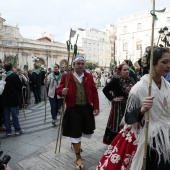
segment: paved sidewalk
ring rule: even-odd
[[[50,128],[46,130],[41,131],[37,131],[34,133],[30,133],[15,137],[12,137],[8,139],[2,139],[1,142],[2,147],[1,148],[5,154],[9,154],[12,158],[10,162],[11,170],[70,170],[75,170],[75,157],[74,153],[71,149],[70,143],[70,139],[62,136],[62,142],[61,149],[60,153],[55,154],[56,138],[58,129],[58,125],[56,128]],[[84,165],[86,170],[94,170],[107,147],[107,146],[102,143],[102,139],[105,129],[108,117],[110,111],[110,107],[109,103],[102,93],[101,89],[99,89],[100,104],[101,110],[100,115],[96,117],[96,128],[95,132],[92,137],[92,140],[84,137],[82,139],[82,150],[83,148],[82,156]]]

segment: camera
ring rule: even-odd
[[[0,159],[0,170],[4,170],[5,168],[4,167],[4,163],[6,166],[9,161],[10,161],[11,157],[8,155],[4,155],[2,159]],[[3,152],[4,151],[0,151],[0,158],[2,156]]]

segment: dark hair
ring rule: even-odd
[[[53,65],[56,66],[59,68],[60,66],[57,64]]]
[[[11,71],[13,67],[12,63],[8,63],[4,65],[5,72],[6,71]]]
[[[34,63],[34,68],[37,69],[39,68],[39,66],[35,64]]]
[[[135,69],[131,60],[124,60],[128,66],[134,70],[135,72]]]
[[[0,58],[0,63],[2,63],[2,60]]]
[[[166,48],[156,47],[153,52],[153,65],[157,65],[158,62],[161,58],[164,53],[170,53],[169,49]]]
[[[120,71],[122,71],[124,65],[125,65],[129,66],[126,64],[120,64],[118,68],[116,68]]]

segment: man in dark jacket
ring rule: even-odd
[[[35,65],[34,68],[35,68],[33,72],[32,73],[32,89],[34,94],[35,100],[35,104],[39,104],[37,103],[41,102],[41,77],[40,70],[39,70],[37,65]]]
[[[18,75],[12,71],[13,67],[11,63],[7,63],[9,64],[5,64],[4,66],[6,73],[7,77],[6,78],[6,84],[4,90],[2,94],[2,102],[4,115],[4,119],[6,130],[6,134],[7,136],[11,136],[11,131],[10,116],[10,112],[12,115],[13,123],[15,130],[15,135],[18,135],[22,133],[23,132],[21,129],[18,117],[19,113],[19,92],[21,91],[22,85],[21,81],[20,80]]]
[[[44,67],[44,65],[42,65],[41,68],[40,72],[41,74],[41,100],[45,100],[45,86],[44,82],[46,71]]]

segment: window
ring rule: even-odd
[[[123,51],[127,51],[128,49],[128,43],[124,43],[123,46]]]
[[[170,23],[170,17],[167,17],[167,22]]]
[[[123,29],[123,33],[127,33],[127,26],[124,26]]]
[[[142,29],[142,25],[143,24],[139,23],[137,25],[137,30],[141,30]]]

